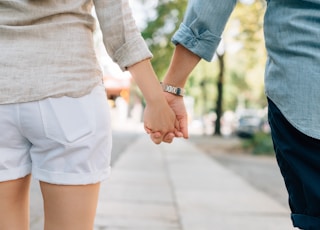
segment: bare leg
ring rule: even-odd
[[[96,211],[100,186],[100,183],[87,185],[56,185],[43,182],[40,182],[41,190],[43,195],[44,201],[45,223],[45,230],[55,230],[59,229],[68,230],[89,230],[93,229],[94,222]]]
[[[0,183],[0,230],[29,230],[29,200],[30,180],[31,176],[29,175],[25,177],[15,180],[8,181]]]

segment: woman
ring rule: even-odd
[[[159,131],[155,143],[172,140],[172,134],[164,141],[164,134],[174,131],[175,116],[162,95],[162,90],[149,61],[151,55],[134,22],[127,0],[70,0],[66,1],[50,0],[8,0],[0,2],[0,126],[1,133],[0,146],[0,230],[29,229],[29,195],[30,175],[39,180],[44,201],[45,219],[45,229],[68,229],[85,230],[92,229],[96,210],[100,182],[108,176],[111,146],[111,130],[108,107],[102,80],[102,74],[95,56],[93,44],[94,19],[91,15],[91,8],[95,6],[104,38],[104,43],[109,54],[122,69],[130,71],[145,97],[147,104],[145,112],[145,129]]]

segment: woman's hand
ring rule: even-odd
[[[172,109],[171,109],[163,96],[163,98],[158,100],[153,103],[148,103],[144,111],[144,127],[147,133],[150,134],[150,137],[154,143],[159,144],[163,142],[171,143],[175,135],[175,130],[180,127],[176,127],[178,124],[176,120],[176,116]]]

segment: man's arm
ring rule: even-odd
[[[189,50],[193,53],[206,60],[210,62],[220,42],[222,33],[229,18],[238,0],[200,0],[202,1],[194,0],[190,0],[188,4],[187,10],[185,14],[183,22],[172,38],[172,41],[175,45],[180,44]]]
[[[183,23],[180,26],[177,32],[173,36],[172,41],[176,46],[169,68],[163,80],[163,83],[177,87],[184,87],[188,77],[193,70],[202,58],[210,62],[220,42],[222,33],[229,18],[236,4],[237,0],[203,0],[199,1],[195,0],[190,0],[187,9]],[[180,130],[185,138],[188,138],[188,124],[187,113],[182,98],[168,93],[164,93],[167,100],[170,106],[173,110],[179,123]]]

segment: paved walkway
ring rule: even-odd
[[[135,142],[131,144],[120,157],[114,167],[110,179],[102,184],[100,199],[95,224],[95,230],[222,230],[288,230],[293,229],[288,210],[263,193],[255,189],[240,177],[222,166],[186,140],[178,139],[171,144],[154,145],[146,135],[142,135]]]

